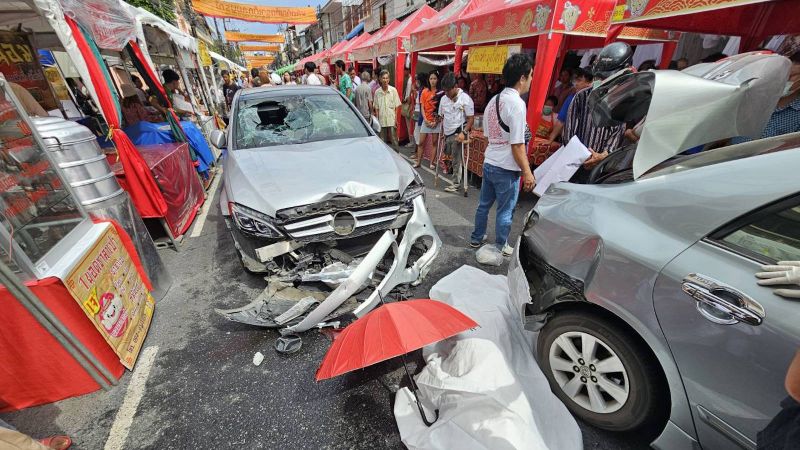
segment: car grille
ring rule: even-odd
[[[283,231],[293,239],[300,242],[315,242],[336,239],[357,237],[387,229],[399,215],[402,205],[397,192],[388,192],[357,198],[334,198],[319,203],[278,211],[277,216],[281,220],[279,224]],[[342,236],[335,233],[332,223],[335,214],[342,211],[346,211],[352,214],[355,219],[355,228],[352,233]]]

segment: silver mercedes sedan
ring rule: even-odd
[[[655,430],[654,448],[756,448],[760,434],[781,410],[781,404],[788,396],[784,382],[790,363],[800,347],[800,304],[756,283],[755,275],[763,264],[800,259],[800,133],[725,146],[687,155],[676,154],[706,141],[760,133],[778,99],[788,72],[788,62],[776,55],[729,60],[714,67],[696,68],[694,74],[669,71],[631,75],[603,85],[597,96],[621,94],[632,86],[649,86],[651,97],[636,95],[653,102],[638,110],[647,115],[641,142],[614,153],[594,171],[591,184],[559,183],[550,187],[527,217],[508,276],[513,295],[528,296],[528,328],[538,332],[536,356],[555,393],[577,417],[597,427],[615,431]],[[599,115],[615,115],[614,109],[633,105],[618,95],[615,100],[595,98]],[[682,109],[669,108],[670,85],[681,88]],[[715,88],[717,104],[702,97]],[[727,123],[709,128],[707,121],[720,121],[722,116]]]
[[[327,318],[366,286],[375,287],[374,291],[360,301],[354,312],[357,317],[368,311],[398,285],[421,282],[442,245],[425,207],[423,182],[414,169],[375,134],[376,123],[369,124],[348,100],[336,90],[322,86],[270,86],[239,91],[234,98],[227,132],[213,132],[212,144],[226,150],[223,165],[224,174],[220,205],[245,268],[252,272],[265,273],[270,286],[296,286],[303,283],[315,283],[336,292],[307,301],[272,303],[267,299],[224,314],[230,319],[262,326],[289,327],[294,331],[303,331]]]

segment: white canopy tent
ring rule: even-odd
[[[230,68],[236,70],[240,72],[247,72],[247,69],[244,67],[235,63],[221,55],[215,52],[211,51],[209,53],[211,57],[221,63],[225,64]]]

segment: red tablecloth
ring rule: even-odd
[[[0,328],[0,412],[10,411],[52,402],[92,392],[100,388],[94,380],[9,292],[5,287],[0,286],[0,314],[2,321]],[[50,278],[29,283],[29,287],[42,302],[88,349],[118,379],[125,370],[118,357],[87,317],[59,279]]]
[[[178,237],[186,232],[204,201],[203,187],[189,156],[188,145],[184,143],[167,143],[158,145],[138,146],[137,148],[150,169],[168,206],[168,210],[165,219],[174,237]],[[127,190],[125,175],[121,162],[112,162],[112,167],[121,186]],[[154,217],[142,215],[146,218]]]

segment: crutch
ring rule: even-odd
[[[469,137],[465,133],[465,138],[466,142],[462,142],[462,171],[463,193],[464,197],[468,197],[468,166],[470,151],[470,141]]]
[[[443,132],[440,132],[438,138],[434,156],[435,166],[435,172],[434,187],[438,189],[439,177],[439,168],[441,161],[441,153],[443,150]]]

